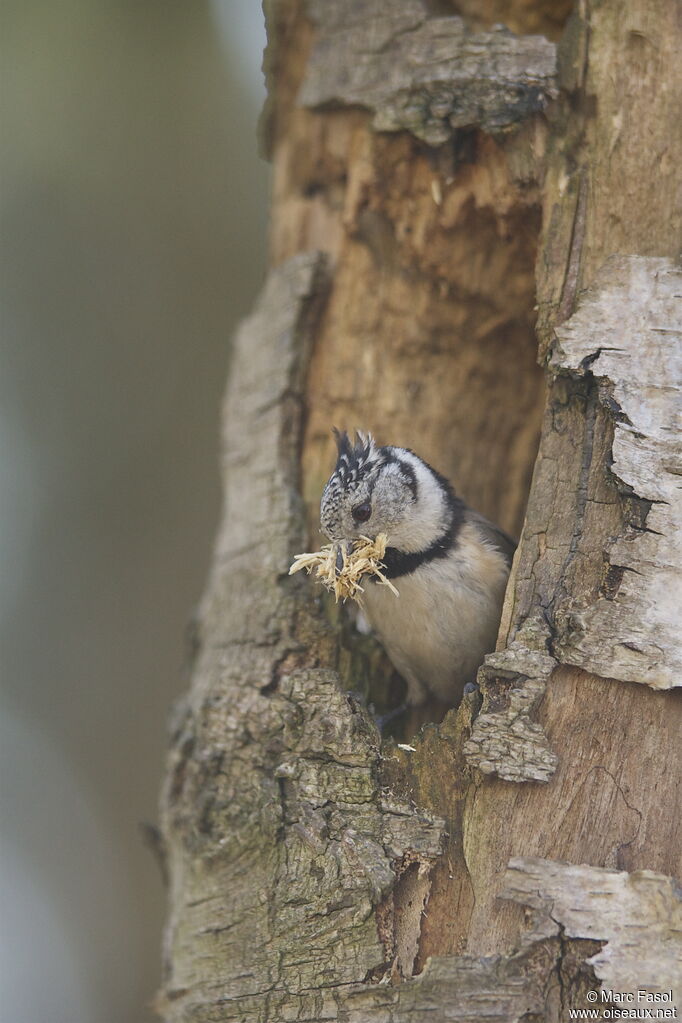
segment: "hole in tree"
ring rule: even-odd
[[[515,138],[496,139],[468,129],[465,141],[471,160],[452,162],[449,145],[435,151],[407,135],[371,135],[372,172],[355,222],[349,215],[309,369],[302,475],[311,539],[319,545],[319,498],[336,459],[331,425],[372,431],[379,443],[410,448],[446,477],[469,506],[519,539],[537,450],[544,399],[544,374],[538,365],[535,329],[535,262],[541,222],[539,187],[529,179],[520,180]],[[347,689],[361,694],[377,715],[390,712],[404,700],[405,685],[375,639],[356,631],[353,612],[332,604],[327,612],[340,636],[338,666]],[[385,733],[408,741],[425,722],[441,722],[449,706],[432,700],[388,724]],[[381,244],[377,244],[376,225],[381,225]]]

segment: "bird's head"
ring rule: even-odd
[[[357,432],[355,442],[351,441],[347,433],[335,430],[338,452],[337,463],[323,493],[321,503],[321,528],[333,543],[349,543],[361,536],[375,539],[378,534],[386,534],[388,546],[404,552],[415,552],[427,548],[449,527],[452,517],[452,490],[446,481],[410,450],[396,447],[378,447],[370,434]]]

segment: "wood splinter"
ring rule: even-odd
[[[397,598],[399,592],[382,571],[382,560],[386,551],[387,535],[381,532],[374,540],[363,536],[354,541],[350,552],[344,545],[334,544],[325,545],[320,551],[297,555],[289,571],[289,576],[305,568],[309,575],[315,569],[316,578],[334,593],[336,602],[350,598],[362,605],[361,596],[364,590],[359,581],[365,575],[375,576],[380,584],[387,586]]]

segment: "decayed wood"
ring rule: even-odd
[[[633,426],[658,457],[664,440],[642,417],[648,391],[630,391],[627,371],[589,346],[583,319],[610,304],[624,281],[596,277],[610,244],[649,255],[671,255],[675,228],[669,198],[637,180],[637,146],[615,130],[648,104],[651,144],[671,184],[663,135],[671,128],[671,89],[681,70],[655,55],[671,53],[675,27],[663,2],[603,0],[587,28],[579,18],[562,46],[562,91],[555,106],[548,179],[542,191],[547,127],[540,113],[499,139],[473,127],[437,151],[402,131],[388,136],[371,128],[371,113],[354,108],[311,110],[296,105],[316,42],[315,27],[297,0],[268,4],[274,43],[267,59],[273,92],[267,130],[275,171],[271,273],[256,311],[237,337],[225,410],[226,507],[201,620],[201,645],[189,695],[177,714],[161,811],[171,887],[161,1008],[169,1023],[339,1019],[350,1023],[444,1021],[563,1021],[597,984],[667,984],[678,932],[679,901],[669,876],[681,873],[679,695],[586,672],[609,658],[604,642],[572,614],[619,597],[619,615],[637,613],[617,567],[635,550],[638,568],[664,564],[669,536],[649,539],[652,478],[642,475],[632,484],[620,437],[633,393]],[[348,694],[348,662],[307,580],[286,576],[293,555],[304,548],[331,460],[330,425],[365,426],[385,440],[412,445],[453,478],[473,504],[511,529],[521,523],[543,388],[533,364],[532,275],[540,200],[546,211],[539,275],[542,351],[554,353],[541,448],[501,631],[502,648],[484,668],[482,714],[475,695],[404,747],[383,744],[364,710]],[[635,972],[627,936],[638,916],[649,921],[647,970],[662,962],[658,975]],[[620,46],[640,72],[626,88],[610,70]],[[636,260],[634,301],[659,293],[647,266]],[[627,168],[611,207],[607,180],[618,148]],[[370,6],[328,3],[323,17],[365,15]],[[651,201],[638,229],[625,220],[623,189],[638,210]],[[603,897],[611,908],[602,922],[596,908]],[[421,14],[417,34],[435,30]],[[436,29],[457,35],[456,21]]]
[[[631,0],[627,3],[594,3],[579,0],[559,49],[561,93],[546,180],[542,253],[538,273],[539,334],[543,346],[551,345],[554,327],[572,314],[579,291],[592,285],[599,270],[613,254],[677,258],[682,248],[682,209],[679,168],[682,164],[682,134],[679,130],[679,107],[682,100],[682,69],[679,62],[680,34],[679,6],[666,0]]]
[[[499,911],[490,884],[513,856],[535,856],[631,870],[648,869],[679,877],[682,872],[680,823],[682,775],[675,749],[682,726],[682,706],[676,695],[621,681],[630,678],[663,686],[673,682],[679,649],[674,618],[643,642],[642,622],[671,611],[666,594],[676,545],[674,508],[650,504],[656,487],[669,488],[674,470],[673,436],[665,419],[675,411],[670,379],[676,364],[665,334],[648,328],[677,325],[656,322],[650,304],[667,319],[674,290],[670,266],[655,259],[618,261],[600,272],[610,252],[675,255],[680,243],[680,212],[671,208],[680,177],[667,164],[667,155],[680,144],[670,124],[682,95],[682,67],[667,56],[680,44],[682,30],[669,4],[636,2],[581,6],[560,48],[560,89],[548,159],[543,246],[538,264],[541,339],[545,354],[554,353],[541,443],[521,542],[508,591],[500,638],[505,647],[522,637],[528,622],[534,626],[532,651],[541,644],[560,664],[549,676],[537,717],[559,762],[548,786],[524,785],[511,796],[506,783],[487,778],[476,790],[464,813],[464,844],[475,906],[465,930],[471,948],[498,953],[515,947],[523,928],[522,915],[512,908]],[[493,670],[485,675],[483,713],[504,710],[511,679],[495,681]],[[648,169],[652,151],[660,155],[666,185],[656,186]],[[664,442],[666,468],[654,486],[649,462],[658,458]],[[619,353],[598,352],[605,333],[618,338]],[[642,142],[633,119],[646,108],[646,142]],[[660,638],[666,650],[658,661],[654,647]],[[625,84],[625,53],[633,56]],[[567,666],[582,663],[599,676]],[[641,580],[627,570],[628,564],[642,572]],[[625,418],[632,404],[632,433]],[[631,125],[627,139],[618,126]],[[657,591],[658,611],[650,606]],[[512,686],[524,687],[523,675]]]
[[[472,958],[434,962],[417,983],[399,988],[376,984],[392,966],[410,976],[418,946],[429,873],[445,839],[443,821],[382,790],[377,733],[353,701],[346,697],[333,670],[334,644],[311,606],[306,587],[286,574],[291,555],[301,536],[302,522],[295,482],[305,356],[325,293],[324,259],[316,253],[290,261],[271,275],[253,316],[242,327],[236,339],[225,415],[226,515],[201,616],[201,648],[190,693],[177,714],[162,810],[172,901],[165,942],[165,984],[157,1004],[167,1020],[215,1021],[348,1019],[419,1020],[428,1005],[446,1005],[444,1020],[516,1019],[531,1007],[541,1008],[559,949],[526,952],[511,961],[479,962]],[[383,928],[376,929],[375,906],[384,905]],[[409,915],[409,903],[417,899],[417,913]],[[527,982],[532,965],[538,978]]]
[[[681,143],[671,125],[677,98],[682,102],[682,75],[663,57],[680,39],[680,28],[668,6],[632,5],[589,9],[590,26],[578,14],[561,47],[562,101],[545,190],[545,242],[539,268],[540,334],[554,377],[523,539],[510,586],[501,631],[508,647],[529,621],[534,624],[532,653],[537,652],[537,622],[545,621],[544,647],[558,662],[661,688],[679,684],[680,643],[675,608],[680,587],[679,498],[675,478],[680,449],[668,426],[680,413],[674,390],[680,382],[679,325],[672,266],[659,278],[660,261],[614,264],[599,277],[597,270],[613,245],[630,247],[641,237],[641,251],[677,252],[682,238],[682,216],[673,196],[679,188],[667,157]],[[484,747],[490,712],[486,703],[470,749],[474,761],[507,778],[519,770]],[[623,123],[631,124],[645,102],[649,104],[647,145],[638,147],[621,133]],[[614,47],[632,51],[636,67],[628,69],[628,83],[604,70],[613,62]],[[642,177],[641,161],[648,165],[653,150],[663,162],[663,179],[654,197],[651,176]],[[505,732],[516,718],[508,703],[493,718],[494,740],[499,750],[499,724]],[[575,490],[576,503],[552,504],[552,495]],[[574,312],[578,293],[591,283],[595,292]],[[630,425],[618,402],[632,405]],[[614,189],[611,171],[624,183],[622,189]],[[660,478],[655,482],[649,464],[654,459]],[[537,702],[538,678],[532,684],[532,698]]]
[[[559,38],[573,6],[572,0],[448,0],[440,6],[443,11],[447,8],[464,18],[469,26],[477,30],[490,28],[495,25],[503,24],[518,35],[531,35],[539,33],[552,40]]]
[[[549,605],[535,588],[539,573],[535,548],[521,556],[514,576],[514,595],[528,616],[504,651],[488,656],[481,678],[495,682],[465,750],[472,765],[508,780],[547,780],[557,763],[538,724],[529,720],[557,663],[574,665],[604,676],[666,688],[682,685],[682,631],[679,626],[679,609],[682,605],[682,497],[678,483],[682,458],[680,426],[682,419],[682,273],[667,260],[615,256],[598,275],[593,289],[582,297],[574,315],[557,329],[549,366],[554,373],[595,380],[593,398],[612,425],[611,455],[601,465],[601,474],[613,476],[608,499],[615,513],[614,490],[636,513],[621,529],[613,513],[606,514],[600,530],[587,539],[580,534],[600,512],[598,490],[590,487],[590,470],[585,468],[583,506],[572,530],[563,529],[564,545],[545,542],[551,562],[560,565],[563,578],[550,580],[554,597]],[[595,583],[590,586],[580,562],[590,562]],[[544,615],[532,617],[533,599],[539,600]],[[524,543],[533,542],[532,519],[526,527]],[[561,469],[557,461],[547,471]],[[597,410],[589,412],[596,423]]]
[[[473,126],[439,149],[430,148],[405,132],[388,134],[371,130],[371,114],[353,106],[311,111],[294,102],[305,91],[315,34],[300,4],[289,0],[274,7],[275,49],[267,61],[273,75],[284,65],[274,83],[268,134],[274,169],[271,251],[275,266],[303,248],[326,251],[333,270],[329,299],[316,338],[306,392],[308,412],[302,458],[303,488],[313,549],[317,546],[320,494],[334,460],[330,426],[371,429],[380,441],[411,446],[448,475],[471,504],[518,536],[522,521],[542,409],[544,380],[536,362],[536,342],[533,328],[534,278],[545,124],[541,114],[517,122],[517,131],[496,139]],[[356,3],[351,23],[365,30],[372,21],[372,7]],[[348,4],[323,4],[326,23],[333,27],[334,12],[348,13]],[[453,41],[461,31],[459,19],[451,18]],[[396,30],[390,15],[387,11],[385,32]]]

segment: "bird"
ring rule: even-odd
[[[505,590],[516,545],[510,536],[471,508],[456,494],[450,482],[410,448],[377,445],[371,433],[358,430],[353,442],[347,432],[334,429],[338,452],[336,464],[321,496],[320,528],[337,549],[338,566],[360,536],[373,540],[381,533],[387,537],[381,572],[398,589],[399,597],[377,579],[365,576],[360,607],[407,686],[406,704],[417,707],[430,697],[454,707],[472,684],[485,655],[495,649]]]

